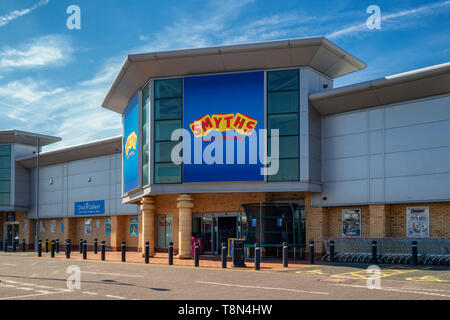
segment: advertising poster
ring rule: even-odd
[[[63,235],[64,231],[64,220],[61,220],[61,232]]]
[[[264,129],[264,71],[184,77],[183,111],[183,128],[189,132],[191,139],[184,139],[183,150],[191,149],[189,164],[184,158],[183,169],[183,182],[254,181],[263,181],[264,177],[261,173],[262,164],[259,158],[259,147],[258,134],[260,129]],[[251,145],[250,141],[257,141]],[[195,151],[201,148],[201,152]],[[196,145],[200,146],[195,150]]]
[[[138,223],[138,218],[130,218],[130,236],[138,236],[139,232]]]
[[[92,219],[90,218],[86,219],[85,218],[84,229],[84,234],[88,236],[92,235]]]
[[[56,233],[56,220],[50,220],[50,232],[52,233]]]
[[[45,233],[45,228],[44,221],[42,220],[40,220],[40,233]]]
[[[429,237],[429,207],[409,207],[405,210],[407,210],[407,237]]]
[[[138,94],[136,94],[131,100],[125,110],[123,116],[123,129],[124,127],[123,144],[123,192],[126,193],[138,187],[139,185],[138,177],[139,167],[139,115]]]
[[[101,221],[98,219],[96,219],[96,229],[100,229],[101,227]]]
[[[344,209],[342,212],[342,225],[343,229],[342,233],[344,237],[360,237],[361,235],[361,209]]]
[[[105,236],[111,236],[111,218],[105,218]]]

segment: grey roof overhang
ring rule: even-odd
[[[90,158],[100,157],[106,155],[120,153],[122,150],[122,136],[113,137],[94,141],[78,145],[53,150],[40,153],[40,166],[44,167],[45,166],[63,163]],[[16,162],[19,163],[26,168],[36,168],[36,156],[31,157],[27,157],[16,159]]]
[[[365,68],[366,64],[322,36],[314,37],[282,40],[201,48],[137,54],[128,55],[121,69],[103,102],[103,107],[122,114],[129,101],[135,93],[139,89],[151,78],[238,71],[296,67],[301,66],[309,66],[331,78],[335,78]]]
[[[309,100],[312,104],[322,115],[326,115],[350,111],[415,99],[450,93],[450,62],[442,64],[398,74],[375,80],[360,83],[335,89],[309,95]]]
[[[28,145],[32,145],[37,146],[37,139],[39,138],[41,147],[49,144],[61,141],[61,138],[57,137],[39,134],[32,133],[13,129],[8,129],[6,130],[0,130],[0,143],[4,144],[5,143],[15,143]]]

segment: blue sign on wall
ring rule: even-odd
[[[98,200],[100,201],[95,201],[75,202],[74,205],[74,215],[83,215],[100,214],[104,214],[105,212],[105,204],[104,200]]]
[[[124,111],[123,118],[124,137],[123,142],[124,143],[122,152],[123,156],[123,192],[125,193],[137,188],[139,185],[138,177],[139,167],[139,117],[138,94],[135,94]]]
[[[183,112],[183,127],[191,134],[191,144],[188,146],[185,138],[183,147],[185,153],[187,148],[191,149],[191,158],[188,164],[185,158],[183,166],[183,182],[249,181],[263,181],[264,177],[261,173],[262,165],[258,156],[259,152],[259,141],[256,150],[249,146],[250,136],[257,137],[259,129],[264,129],[264,71],[201,76],[184,77]],[[209,145],[222,139],[222,152],[210,152],[214,157],[223,159],[221,163],[206,164],[203,156],[207,150],[215,149]],[[195,159],[195,143],[201,144],[202,160],[200,164]],[[234,144],[232,154],[227,155],[227,141],[233,140]],[[245,152],[243,156],[242,147],[238,153],[238,142],[245,146]],[[251,161],[249,156],[250,148],[253,152]]]

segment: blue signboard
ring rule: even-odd
[[[123,192],[126,193],[138,187],[139,185],[138,177],[139,165],[139,117],[138,94],[136,94],[131,100],[125,110],[123,116],[123,126],[124,130],[123,149]]]
[[[95,201],[75,202],[74,205],[74,215],[87,215],[100,214],[104,214],[105,212],[105,204],[104,200],[98,200],[100,201]]]
[[[262,164],[258,156],[259,152],[259,142],[250,147],[250,140],[257,141],[259,129],[264,129],[264,71],[184,77],[183,109],[183,127],[191,134],[190,145],[188,145],[188,138],[183,140],[184,153],[190,147],[190,161],[183,160],[183,182],[251,181],[263,181],[264,177],[261,173]],[[205,158],[209,153],[214,159],[213,163]],[[228,142],[232,140],[231,148]],[[201,146],[195,150],[195,145]],[[200,155],[201,161],[197,161]],[[201,149],[201,154],[197,151]]]

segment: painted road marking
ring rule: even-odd
[[[328,273],[324,273],[321,269],[318,269],[314,270],[305,270],[297,271],[294,273],[301,274],[299,273],[304,273],[314,275],[329,275]]]
[[[19,296],[6,297],[0,298],[0,300],[6,300],[19,299],[31,297],[46,295],[54,294],[57,293],[61,293],[59,292],[50,292],[48,293],[44,293],[34,294]]]
[[[422,277],[410,277],[405,279],[405,280],[417,282],[450,282],[450,280],[446,280],[438,278],[439,277],[431,276],[424,276]]]
[[[85,291],[81,293],[91,295],[97,295],[97,293],[89,292]]]
[[[38,285],[35,287],[39,288],[48,289],[52,289],[53,287],[42,285]]]
[[[127,299],[125,297],[110,295],[105,295],[106,297],[118,299]]]
[[[25,287],[16,287],[17,290],[33,291],[35,290],[33,288]]]
[[[338,274],[333,275],[329,276],[335,278],[357,279],[361,279],[366,280],[370,278],[373,279],[376,277],[372,274],[367,272],[367,270],[360,270],[362,271],[357,271]],[[379,274],[380,275],[375,278],[383,278],[396,275],[412,272],[417,272],[421,270],[413,269],[381,269]]]
[[[381,290],[394,292],[409,293],[427,295],[437,296],[450,298],[450,295],[441,294],[430,292],[417,291],[417,289],[408,289],[407,290],[390,287],[384,287],[371,289],[366,286],[356,285],[340,284],[336,284],[334,285],[342,286],[358,288],[364,288],[370,290]],[[420,289],[418,289],[418,290],[422,290]]]
[[[142,278],[145,276],[137,275],[124,274],[110,273],[93,272],[91,271],[82,271],[82,273],[94,274],[103,275],[119,276],[124,277],[131,277],[138,278]]]
[[[286,291],[303,293],[318,294],[327,295],[330,293],[326,292],[323,292],[307,291],[295,289],[284,288],[268,287],[255,286],[245,285],[230,284],[224,283],[209,282],[203,281],[195,281],[198,283],[207,284],[218,285],[235,287],[246,288],[262,289],[269,290],[275,290]]]
[[[0,265],[9,266],[16,266],[16,264],[2,263],[0,263]]]

